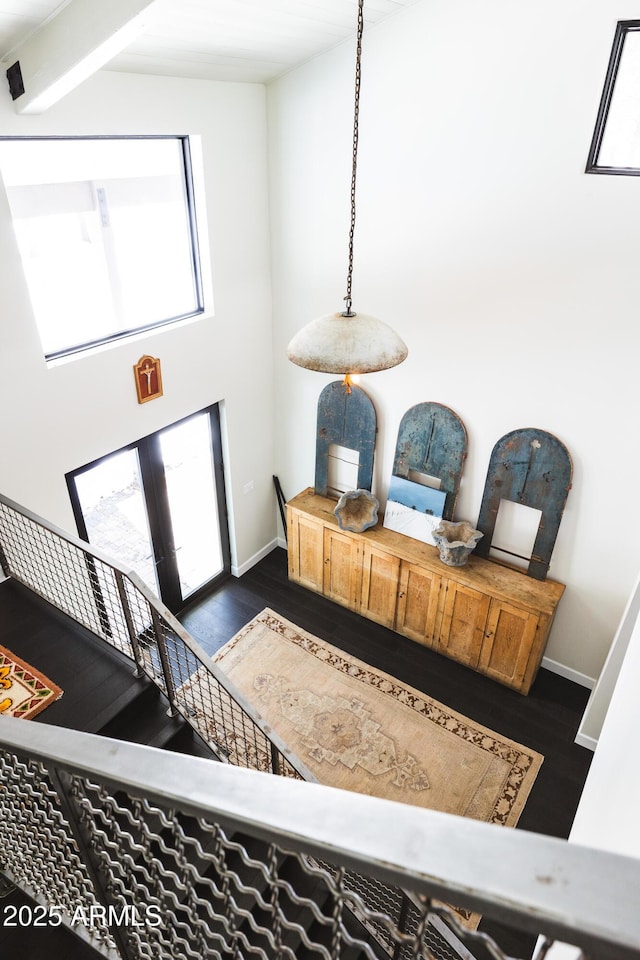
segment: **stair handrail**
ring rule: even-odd
[[[107,643],[136,664],[138,674],[147,676],[168,697],[170,713],[181,715],[211,747],[221,761],[253,766],[290,777],[313,781],[317,779],[300,758],[295,755],[254,706],[217,665],[172,613],[134,571],[126,568],[105,551],[78,538],[0,493],[0,564],[5,573],[89,630],[93,636]],[[224,696],[227,720],[240,735],[212,737],[205,707]],[[54,547],[59,540],[66,547],[55,556],[61,565],[58,571],[43,562],[39,578],[32,568],[45,546]],[[87,573],[85,580],[69,576],[62,584],[56,579],[64,563],[83,557],[83,565],[73,564],[73,572]],[[31,524],[38,533],[26,550],[19,550]],[[233,741],[238,748],[232,756],[224,739]],[[112,590],[105,579],[106,571],[113,573]],[[192,678],[196,673],[201,686],[194,689]],[[245,740],[251,747],[243,757],[242,744]],[[39,541],[39,553],[33,546]],[[116,622],[120,629],[116,637]]]
[[[137,799],[148,812],[151,833],[159,828],[156,807],[178,811],[180,818],[195,818],[190,822],[222,824],[227,833],[237,831],[301,857],[318,857],[412,892],[428,911],[431,898],[466,907],[523,930],[575,945],[591,958],[640,958],[640,912],[637,908],[637,892],[640,887],[640,860],[573,844],[563,840],[338,789],[180,755],[168,762],[162,750],[7,717],[0,719],[0,754],[3,764],[33,763],[54,781],[76,783],[65,800],[91,816],[91,802],[83,798],[83,784],[88,782],[105,801],[95,835],[109,836],[108,798],[122,794]],[[1,850],[7,851],[15,841],[7,815],[0,817]],[[271,851],[260,868],[265,877],[275,869],[274,889],[283,888],[277,876],[277,857]],[[172,883],[184,882],[176,859],[171,873]],[[185,836],[181,830],[175,840],[184,858]],[[134,828],[121,817],[115,834]],[[273,917],[281,923],[283,913],[274,906]],[[8,801],[4,791],[0,791],[0,809]],[[184,877],[194,874],[185,860]],[[338,883],[333,896],[343,896]]]

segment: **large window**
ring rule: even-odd
[[[58,138],[0,139],[0,170],[6,189],[24,269],[45,356],[53,358],[203,312],[188,137],[109,137],[105,138]]]
[[[619,21],[617,26],[587,164],[587,172],[594,173],[640,175],[640,21]]]

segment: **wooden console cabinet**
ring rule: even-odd
[[[565,586],[552,580],[538,581],[517,570],[471,555],[465,567],[450,567],[441,562],[436,548],[378,525],[359,534],[341,530],[334,515],[335,501],[315,494],[310,487],[287,504],[289,579],[527,695],[539,668],[555,611]]]

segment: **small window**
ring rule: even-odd
[[[7,194],[33,308],[46,358],[56,358],[200,313],[203,309],[188,137],[111,137],[103,138],[0,138],[0,169]]]
[[[619,21],[617,27],[587,164],[586,172],[631,175],[640,175],[640,21]]]

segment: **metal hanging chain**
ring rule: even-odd
[[[354,237],[356,217],[356,193],[357,159],[359,132],[359,111],[361,76],[361,65],[362,39],[364,23],[363,12],[364,0],[358,0],[357,44],[356,49],[355,90],[353,138],[351,190],[350,194],[351,202],[351,212],[349,236],[349,254],[346,293],[344,299],[346,303],[346,309],[341,315],[345,317],[351,317],[355,315],[352,311],[352,297],[351,293],[352,287]]]

